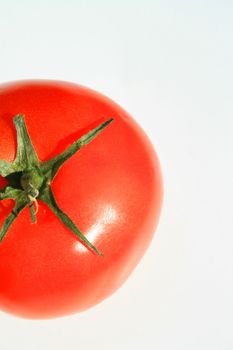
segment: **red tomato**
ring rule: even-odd
[[[0,308],[15,315],[31,318],[45,318],[61,316],[85,310],[112,294],[127,278],[140,260],[153,237],[160,213],[162,198],[162,184],[159,162],[154,150],[146,135],[133,119],[119,106],[106,97],[94,91],[74,84],[55,81],[23,81],[0,85],[0,159],[13,163],[16,152],[16,135],[12,117],[20,113],[24,115],[28,131],[40,161],[44,162],[60,153],[81,136],[105,120],[111,118],[115,119],[98,137],[68,160],[60,170],[51,185],[58,204],[72,219],[82,232],[105,256],[100,256],[84,246],[77,238],[52,212],[47,205],[39,200],[39,209],[37,215],[37,223],[31,223],[28,207],[22,211],[9,229],[0,246]],[[13,207],[13,199],[0,200],[0,226]],[[0,178],[1,188],[6,184],[6,179]]]

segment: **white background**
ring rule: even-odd
[[[70,317],[44,321],[27,321],[0,312],[0,348],[4,350],[80,349],[163,350],[233,350],[233,156],[233,2],[229,0],[162,1],[150,0],[86,1],[74,0],[6,1],[0,0],[0,78],[2,82],[27,78],[47,78],[73,81],[93,88],[107,95],[123,106],[141,125],[150,137],[156,148],[162,164],[165,187],[165,198],[161,220],[154,240],[140,264],[125,285],[109,299],[88,311]]]

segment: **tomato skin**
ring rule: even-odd
[[[39,211],[37,215],[37,224],[31,224],[28,208],[24,209],[12,226],[0,246],[0,309],[22,317],[33,318],[46,318],[62,316],[85,310],[112,294],[129,276],[145,252],[153,236],[159,217],[163,194],[161,173],[158,158],[148,138],[137,124],[122,108],[106,97],[92,90],[74,84],[57,81],[46,81],[41,80],[8,83],[0,85],[0,130],[4,130],[0,139],[0,158],[10,162],[14,160],[16,149],[16,137],[12,119],[18,113],[24,114],[29,133],[40,160],[45,161],[60,153],[87,131],[109,118],[114,118],[114,122],[99,136],[64,164],[52,183],[52,187],[58,203],[88,238],[105,256],[100,257],[84,247],[77,239],[59,220],[44,203],[39,202]],[[0,201],[0,225],[13,207],[13,200]],[[5,180],[0,178],[0,185],[3,186]]]

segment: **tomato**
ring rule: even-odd
[[[27,129],[39,159],[42,164],[57,156],[78,139],[101,123],[112,118],[113,122],[97,137],[67,160],[51,183],[51,188],[60,207],[72,220],[84,235],[96,248],[96,252],[81,241],[52,211],[49,206],[38,197],[32,204],[38,203],[38,211],[36,215],[36,223],[31,223],[29,206],[22,210],[9,228],[0,245],[0,309],[19,316],[29,318],[46,318],[62,316],[85,310],[112,294],[128,277],[142,257],[153,237],[160,213],[163,193],[160,166],[156,153],[146,135],[134,120],[118,105],[106,97],[94,91],[75,84],[57,81],[32,81],[28,80],[2,84],[0,88],[0,159],[12,164],[16,156],[17,142],[13,118],[19,114],[24,115]],[[2,226],[14,206],[14,199],[5,199],[0,201],[0,226]],[[4,188],[10,179],[0,177],[0,187]]]

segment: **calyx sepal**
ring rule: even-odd
[[[60,208],[57,203],[51,187],[51,183],[64,163],[70,158],[79,150],[90,142],[108,126],[114,119],[109,119],[81,137],[60,154],[45,162],[40,162],[27,130],[23,114],[18,114],[13,119],[16,130],[17,140],[17,150],[15,159],[12,164],[0,159],[0,175],[8,181],[8,184],[0,190],[0,200],[9,199],[14,199],[15,203],[14,208],[4,222],[0,230],[0,242],[3,240],[13,222],[25,207],[29,206],[32,223],[36,223],[36,216],[38,209],[38,204],[37,199],[43,201],[61,221],[65,226],[75,234],[82,244],[99,255],[103,255],[81,232],[71,219]]]

